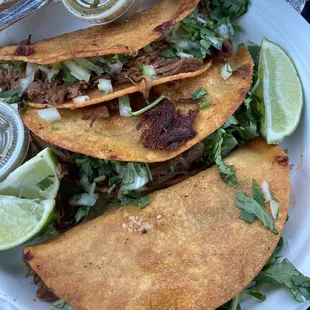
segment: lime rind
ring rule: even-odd
[[[263,98],[264,104],[263,118],[261,126],[261,132],[269,144],[277,144],[282,142],[286,137],[291,135],[296,129],[300,121],[303,107],[304,97],[302,84],[295,65],[289,56],[280,46],[265,38],[264,37],[262,45],[259,62],[258,73],[263,82],[262,85],[258,91],[258,95]]]
[[[23,199],[11,196],[4,196],[0,195],[0,216],[1,220],[0,233],[0,251],[9,249],[15,247],[24,243],[39,235],[51,222],[53,218],[55,203],[54,199],[45,200],[41,201],[37,200]]]
[[[59,189],[60,181],[56,173],[56,166],[57,162],[51,149],[47,148],[41,152],[18,168],[7,177],[0,185],[0,194],[5,195],[20,197],[28,199],[38,199],[42,200],[55,198]],[[50,185],[43,189],[39,186],[42,181],[48,177],[51,180]]]

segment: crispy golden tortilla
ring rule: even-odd
[[[113,54],[132,54],[160,37],[174,26],[185,18],[197,7],[199,0],[165,0],[149,9],[138,13],[127,22],[120,24],[112,24],[99,26],[95,26],[41,41],[31,45],[35,49],[35,53],[29,56],[22,56],[14,55],[17,46],[6,46],[0,48],[0,60],[10,61],[19,60],[45,65],[61,62],[70,59],[85,57],[101,56]]]
[[[286,221],[290,190],[288,161],[285,165],[278,158],[287,158],[286,154],[277,146],[267,145],[262,139],[258,139],[227,157],[227,163],[234,165],[241,185],[238,189],[228,186],[221,180],[217,168],[213,167],[170,188],[150,194],[150,205],[142,210],[135,206],[125,207],[77,227],[46,243],[25,248],[23,252],[27,261],[43,281],[58,297],[62,298],[79,310],[115,309],[130,310],[185,309],[214,309],[228,301],[245,288],[263,267],[275,248]],[[240,211],[234,204],[236,190],[242,190],[251,195],[251,183],[254,178],[260,184],[266,180],[280,203],[279,217],[275,224],[279,234],[274,234],[256,219],[252,225],[239,219]]]
[[[143,92],[144,84],[143,82],[138,84],[129,83],[114,85],[113,88],[113,92],[105,95],[97,88],[89,91],[87,95],[91,98],[83,103],[76,104],[72,100],[68,101],[62,104],[53,105],[36,103],[32,102],[28,102],[29,106],[34,108],[57,107],[57,109],[73,109],[85,107],[100,103],[105,102],[130,94],[137,92]],[[203,65],[202,69],[193,72],[183,73],[178,74],[170,76],[162,77],[155,80],[149,80],[150,87],[152,87],[171,82],[178,80],[182,80],[200,75],[205,72],[211,67],[212,61],[211,59],[208,59]]]
[[[211,101],[211,105],[200,111],[194,125],[194,129],[198,132],[197,136],[187,142],[176,150],[168,151],[156,150],[144,148],[139,142],[141,131],[135,129],[140,117],[122,117],[118,115],[113,115],[106,119],[98,119],[91,129],[89,121],[81,120],[87,108],[72,110],[65,109],[59,110],[62,118],[60,121],[48,122],[39,117],[36,109],[29,108],[23,117],[24,124],[35,134],[47,142],[72,151],[98,158],[125,161],[152,162],[159,162],[171,159],[187,150],[208,136],[221,126],[237,109],[243,101],[252,81],[253,61],[247,49],[240,49],[235,58],[230,61],[235,70],[231,77],[226,81],[220,76],[223,63],[217,62],[205,73],[197,77],[160,86],[157,90],[168,96],[176,105],[176,108],[184,111],[195,108],[195,105],[185,104],[179,104],[175,103],[180,98],[189,98],[200,87],[206,88],[209,93],[206,98]]]
[[[26,56],[19,56],[14,54],[18,46],[10,46],[0,47],[0,60],[7,61],[21,60],[27,62],[31,62],[44,65],[62,62],[66,60],[84,57],[104,56],[114,54],[132,54],[141,49],[160,37],[178,23],[184,19],[197,7],[199,0],[165,0],[149,9],[138,13],[127,22],[120,24],[114,24],[98,26],[80,30],[41,41],[30,45],[36,51],[32,55]],[[89,92],[90,100],[82,104],[76,104],[71,100],[62,104],[57,105],[57,108],[78,108],[106,101],[139,91],[142,85],[136,84],[128,83],[121,85],[116,85],[113,92],[107,95],[103,95],[98,89]],[[154,86],[164,83],[195,76],[200,74],[209,69],[211,62],[207,61],[201,70],[194,72],[180,74],[168,77],[161,78],[151,83]],[[38,104],[34,102],[29,102],[30,107],[43,108],[49,106],[48,104]]]

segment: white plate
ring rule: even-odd
[[[295,134],[284,142],[284,146],[289,152],[290,161],[294,166],[291,173],[292,195],[289,221],[284,234],[286,245],[283,256],[287,257],[306,275],[310,275],[310,249],[308,245],[310,238],[310,189],[309,185],[310,175],[310,119],[310,27],[302,17],[283,0],[253,0],[248,14],[241,19],[241,24],[245,31],[243,37],[260,44],[263,35],[281,45],[289,54],[293,58],[303,82],[306,101],[303,117],[301,125]],[[1,298],[8,300],[18,309],[27,310],[48,310],[51,305],[37,300],[35,295],[36,287],[32,282],[31,278],[25,279],[26,268],[21,260],[21,247],[5,252],[0,252],[0,309],[12,310],[2,303]],[[89,26],[72,17],[60,3],[47,6],[35,14],[14,25],[0,33],[0,45],[17,43],[32,34],[35,41],[81,28]],[[310,303],[299,304],[293,300],[289,293],[281,289],[268,289],[268,298],[266,302],[245,302],[243,309],[266,310],[274,309],[289,310],[306,310]],[[155,4],[156,0],[148,0],[147,5]]]

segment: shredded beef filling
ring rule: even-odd
[[[22,78],[24,78],[25,74],[20,72],[14,71],[12,66],[7,66],[9,67],[1,70],[0,71],[0,86],[1,92],[12,90],[19,88],[20,86],[19,80]]]
[[[190,110],[187,114],[183,114],[180,110],[176,111],[173,103],[167,99],[164,99],[154,108],[144,113],[140,121],[137,126],[137,130],[143,129],[143,131],[139,142],[146,148],[162,150],[172,150],[177,148],[182,145],[187,141],[194,138],[197,134],[193,127],[193,124],[200,110]]]
[[[73,83],[69,83],[63,84],[62,80],[59,78],[53,81],[48,81],[46,74],[41,71],[37,71],[34,81],[26,91],[27,95],[29,99],[42,104],[48,103],[55,104],[60,104],[69,99],[72,99],[86,94],[86,90],[88,89],[89,83],[82,81],[78,81]]]
[[[143,78],[142,72],[140,68],[141,65],[152,65],[155,69],[158,76],[166,76],[175,75],[180,73],[184,73],[193,72],[201,69],[203,64],[203,60],[195,58],[175,59],[171,59],[165,58],[161,56],[161,52],[169,48],[169,44],[160,41],[151,43],[150,50],[140,50],[138,56],[134,59],[124,64],[123,71],[118,75],[128,81],[136,83],[140,82]]]
[[[38,275],[29,265],[25,260],[25,262],[28,268],[28,273],[27,271],[26,277],[28,277],[33,276],[34,282],[34,284],[38,285],[37,293],[37,297],[43,300],[51,302],[51,301],[55,301],[59,298],[54,294],[52,290],[47,287]]]
[[[141,65],[152,65],[155,69],[158,77],[175,75],[181,73],[193,72],[201,69],[203,64],[203,60],[194,58],[178,59],[168,59],[161,56],[161,52],[169,47],[169,44],[162,41],[152,43],[148,49],[143,49],[138,53],[137,57],[129,61],[125,62],[121,73],[108,74],[93,76],[89,82],[78,81],[73,83],[67,83],[62,80],[62,70],[54,81],[48,81],[46,74],[41,71],[37,71],[34,81],[26,91],[28,99],[38,103],[55,105],[64,103],[66,101],[86,94],[88,89],[97,87],[99,79],[111,79],[113,84],[119,84],[131,82],[136,83],[144,83],[142,90],[147,97],[149,89],[148,81],[146,81],[141,69]],[[12,90],[20,87],[20,79],[24,77],[25,73],[13,72],[14,66],[9,66],[8,68],[0,70],[0,87],[2,91]],[[29,46],[31,40],[29,39],[22,42],[16,51],[20,55],[29,55],[35,51]]]

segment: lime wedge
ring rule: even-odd
[[[284,138],[292,134],[296,129],[300,121],[304,99],[302,84],[294,64],[292,60],[280,46],[265,38],[264,37],[262,44],[260,55],[258,70],[258,74],[263,83],[258,90],[257,95],[264,100],[263,118],[261,128],[261,132],[269,144],[274,144],[281,143]]]
[[[53,199],[40,201],[36,200],[23,199],[10,196],[4,196],[0,195],[0,250],[5,250],[20,245],[36,236],[52,221],[54,212],[55,200]]]
[[[44,200],[49,199],[54,199],[58,193],[60,182],[56,172],[56,165],[57,163],[50,148],[46,148],[41,152],[18,168],[7,177],[0,185],[0,195],[5,195],[18,197],[20,198]]]

